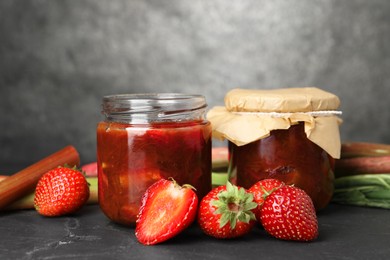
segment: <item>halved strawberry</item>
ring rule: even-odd
[[[256,208],[257,204],[253,200],[253,195],[247,192],[244,188],[233,185],[229,182],[225,185],[216,187],[205,196],[201,201],[198,213],[198,221],[199,225],[205,234],[218,238],[232,238],[241,236],[249,232],[256,222],[255,220],[255,216],[252,210]]]
[[[255,211],[255,215],[257,220],[260,220],[260,210],[264,201],[268,195],[272,193],[272,192],[285,185],[285,183],[277,179],[264,179],[257,182],[248,189],[248,193],[249,192],[253,194],[254,200],[258,205]]]
[[[261,222],[265,230],[271,235],[277,238],[286,240],[307,241],[314,240],[318,235],[318,223],[315,209],[312,200],[306,192],[299,188],[286,185],[274,191],[266,198],[260,211],[261,217]]]
[[[174,237],[186,228],[195,220],[198,202],[198,198],[191,185],[185,185],[181,186],[172,180],[161,179],[150,186],[146,191],[143,197],[137,218],[136,225],[135,234],[139,242],[146,245],[152,245],[160,243]]]

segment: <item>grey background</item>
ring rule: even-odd
[[[1,0],[0,8],[0,164],[29,164],[69,144],[73,145],[79,150],[83,164],[95,160],[96,151],[95,136],[96,123],[101,119],[100,104],[102,96],[109,94],[145,92],[175,92],[198,93],[205,95],[210,107],[222,104],[225,93],[232,88],[269,88],[315,86],[334,93],[341,98],[344,123],[341,127],[342,140],[381,142],[390,143],[390,114],[389,110],[390,70],[390,0],[324,0],[270,1],[182,0],[160,1],[134,0],[130,1],[46,0]]]

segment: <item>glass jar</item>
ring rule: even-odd
[[[205,196],[211,189],[211,125],[205,118],[206,101],[202,95],[166,94],[131,94],[107,96],[103,98],[103,112],[106,119],[97,125],[97,135],[98,187],[99,204],[105,215],[113,221],[125,225],[134,225],[136,220],[142,196],[147,188],[159,179],[172,177],[181,185],[186,183],[194,186],[199,197]]]
[[[263,179],[270,178],[278,179],[288,184],[292,184],[306,191],[312,199],[316,209],[323,209],[329,202],[333,194],[334,168],[334,159],[321,148],[317,145],[308,139],[304,131],[304,123],[301,122],[285,130],[273,130],[268,137],[259,140],[242,146],[237,146],[229,141],[229,148],[231,160],[231,169],[230,178],[233,183],[248,188],[258,181]]]

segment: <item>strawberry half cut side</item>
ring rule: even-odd
[[[135,234],[139,242],[145,245],[152,245],[160,243],[169,239],[177,235],[190,225],[194,220],[196,216],[198,201],[197,195],[194,191],[192,186],[188,185],[181,186],[172,180],[161,179],[150,186],[146,191],[143,197],[136,223]]]

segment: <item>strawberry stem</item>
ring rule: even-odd
[[[196,188],[189,184],[186,184],[180,185],[175,181],[173,177],[170,177],[167,179],[174,183],[175,188],[189,188],[195,191],[196,191]]]
[[[211,204],[217,208],[214,214],[221,214],[220,223],[220,228],[224,227],[225,225],[229,223],[231,229],[234,229],[238,221],[248,223],[252,220],[256,220],[254,213],[251,211],[256,208],[258,204],[253,201],[253,195],[245,190],[243,187],[239,188],[229,182],[227,182],[225,191],[221,191],[217,196],[218,199],[212,201]]]

